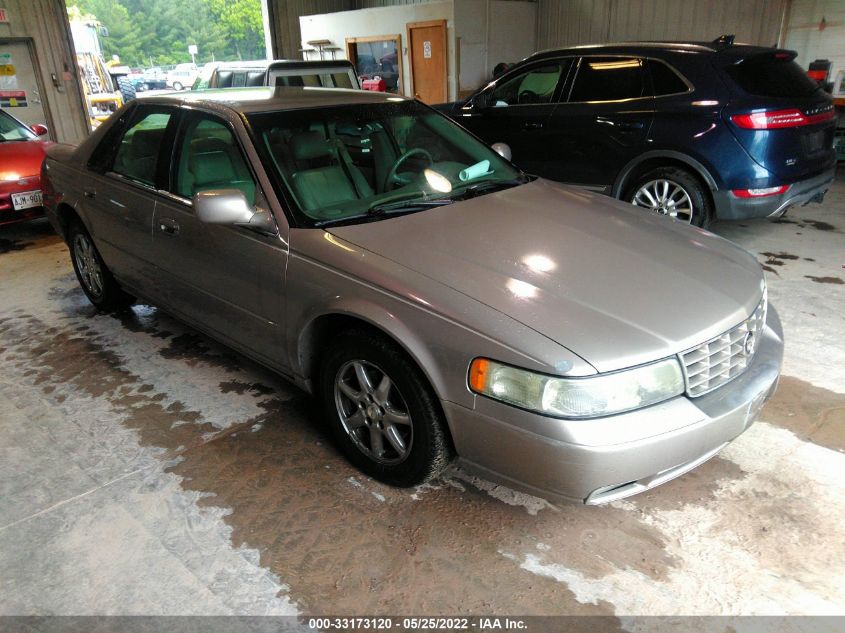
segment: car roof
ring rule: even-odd
[[[333,88],[305,87],[257,87],[188,91],[142,98],[140,102],[153,104],[205,106],[211,109],[225,109],[243,113],[247,113],[335,106],[410,101],[410,99],[389,93]]]
[[[563,54],[582,54],[586,52],[634,54],[638,53],[673,52],[723,55],[738,58],[748,57],[763,53],[769,53],[782,50],[741,43],[726,45],[715,42],[677,41],[632,41],[598,44],[582,45],[564,48],[546,49],[529,56],[525,61]]]

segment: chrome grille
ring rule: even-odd
[[[767,300],[765,292],[763,299],[750,317],[740,324],[718,336],[694,348],[680,354],[683,368],[687,394],[691,397],[701,396],[723,385],[744,372],[756,351],[766,319]],[[751,332],[753,350],[748,353],[748,336]]]

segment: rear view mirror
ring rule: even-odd
[[[498,154],[510,162],[512,159],[512,155],[511,148],[506,143],[498,142],[492,145],[491,148]]]
[[[204,223],[242,226],[254,229],[260,232],[276,234],[276,226],[269,211],[258,210],[250,206],[243,192],[238,189],[220,189],[199,192],[193,196],[193,205],[198,218]]]
[[[43,136],[48,133],[48,129],[46,125],[40,124],[32,125],[30,129],[38,136]]]

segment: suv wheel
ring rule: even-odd
[[[319,393],[322,408],[336,442],[349,460],[366,474],[387,484],[404,487],[417,485],[436,477],[451,460],[451,447],[445,430],[446,425],[436,397],[421,372],[395,345],[376,334],[365,331],[350,331],[339,338],[322,361],[319,382]]]
[[[635,205],[649,209],[658,213],[668,215],[680,221],[704,228],[708,226],[712,217],[711,205],[708,194],[695,176],[682,169],[671,167],[662,167],[649,171],[637,178],[627,192],[625,199]]]
[[[180,82],[176,81],[178,82],[174,82],[173,85],[174,90],[179,91],[183,90],[183,86]]]
[[[79,221],[75,221],[68,229],[68,241],[73,267],[80,285],[88,298],[94,306],[103,311],[116,311],[127,307],[134,302],[134,298],[126,293],[121,289],[103,261],[89,234]]]

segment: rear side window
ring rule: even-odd
[[[232,86],[233,76],[234,73],[231,71],[218,71],[217,76],[217,82],[216,87],[221,88],[228,88]]]
[[[654,96],[659,96],[676,94],[688,92],[690,88],[684,80],[672,69],[663,62],[655,60],[647,60],[646,62],[649,68],[652,84]]]
[[[170,112],[158,112],[147,113],[129,127],[122,139],[115,155],[112,171],[142,184],[154,186],[155,180],[157,161],[167,126],[171,117]]]
[[[265,71],[248,71],[246,78],[246,86],[252,87],[256,86],[260,86],[264,85]]]
[[[352,84],[352,79],[349,74],[349,73],[333,73],[332,77],[335,87],[339,88],[343,88],[352,89],[356,87]]]
[[[741,89],[750,94],[769,97],[798,97],[809,96],[819,89],[818,84],[807,76],[804,70],[795,62],[791,59],[786,57],[782,58],[772,55],[748,59],[736,65],[730,66],[725,69],[727,73],[738,85]]]
[[[643,60],[636,58],[606,57],[584,57],[581,61],[569,101],[574,102],[590,102],[617,101],[642,97],[645,93],[644,88]]]

